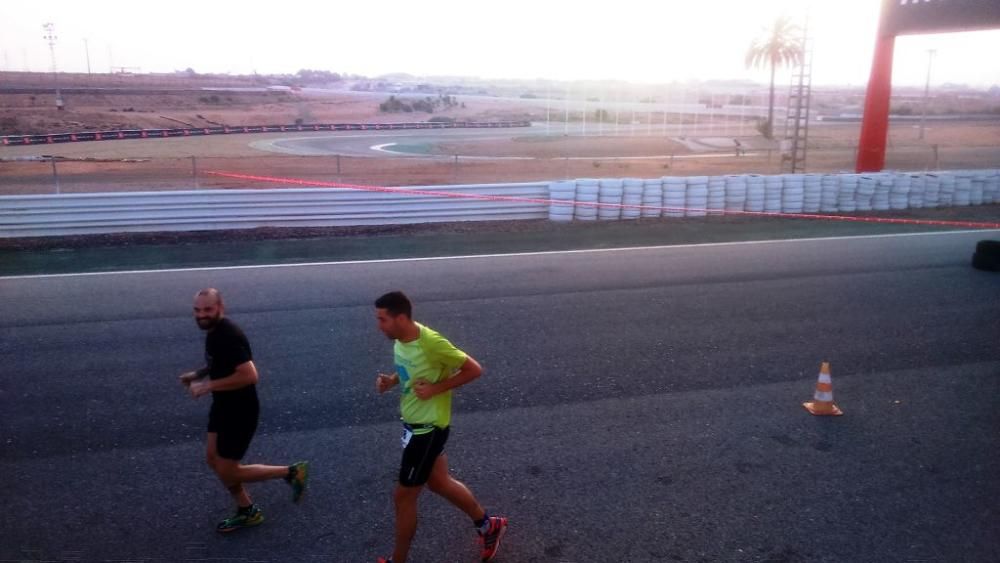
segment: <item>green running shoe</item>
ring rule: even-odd
[[[217,532],[222,533],[229,533],[244,528],[256,526],[264,522],[264,515],[258,506],[254,504],[246,510],[239,510],[235,515],[220,522],[217,526]]]
[[[294,469],[294,475],[288,481],[292,488],[293,494],[292,499],[294,503],[300,502],[305,492],[308,479],[309,464],[305,460],[291,465]]]

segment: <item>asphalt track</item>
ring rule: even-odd
[[[383,290],[402,288],[415,297],[418,318],[441,331],[485,364],[484,377],[458,392],[450,452],[453,469],[490,508],[511,517],[511,530],[498,562],[653,561],[920,561],[991,562],[1000,559],[998,412],[1000,277],[968,267],[972,245],[984,234],[929,235],[415,261],[0,279],[0,430],[0,561],[370,561],[390,548],[392,481],[399,455],[395,399],[374,397],[374,373],[391,365],[390,345],[374,328],[371,300]],[[192,294],[205,284],[223,289],[231,316],[246,329],[261,371],[262,426],[247,461],[282,463],[305,457],[314,463],[313,484],[303,505],[294,506],[281,482],[251,487],[269,519],[263,527],[217,538],[213,523],[229,511],[227,496],[203,465],[203,431],[208,403],[185,397],[175,375],[198,364],[203,340],[188,313]],[[463,515],[427,495],[411,561],[445,563],[477,560],[472,530]],[[810,397],[820,360],[831,360],[841,418],[813,418],[799,404]]]
[[[301,156],[391,157],[399,158],[449,160],[457,155],[439,154],[435,146],[441,143],[505,142],[518,137],[543,137],[550,134],[556,139],[564,135],[564,124],[552,123],[548,130],[544,122],[534,122],[530,128],[436,130],[432,131],[410,130],[378,132],[349,132],[320,135],[295,135],[251,141],[249,145],[265,154],[269,152]],[[732,138],[724,133],[734,136],[731,124],[700,125],[698,138],[692,138],[680,125],[670,125],[673,139],[689,145],[694,153],[681,155],[643,153],[639,155],[600,156],[583,154],[568,156],[568,160],[652,160],[669,158],[680,159],[723,159],[732,157],[734,149],[726,144]],[[941,165],[951,169],[976,168],[1000,161],[1000,147],[946,147],[939,151]],[[926,167],[931,153],[921,149],[901,150],[889,152],[887,166],[905,169]],[[636,134],[631,127],[592,124],[587,128],[573,123],[567,130],[570,135],[615,136],[616,132],[624,137]],[[458,158],[467,161],[485,161],[512,162],[537,159],[530,156],[499,156],[458,154]],[[767,144],[758,139],[743,137],[745,155],[765,154]],[[852,160],[851,149],[826,151],[830,154],[843,153],[846,163]],[[817,122],[816,127],[838,126],[834,123]],[[663,138],[661,126],[651,138]],[[640,137],[646,127],[638,127]],[[914,157],[922,164],[914,163]]]
[[[573,136],[615,136],[653,139],[664,139],[662,125],[653,128],[653,134],[648,135],[646,126],[634,127],[628,125],[596,124],[589,125],[556,123],[534,122],[530,127],[487,129],[461,129],[340,132],[321,135],[312,134],[300,135],[291,134],[285,137],[263,139],[250,142],[250,146],[263,151],[305,156],[326,156],[339,154],[343,156],[393,156],[401,158],[429,158],[450,159],[453,155],[420,152],[422,148],[445,142],[457,143],[462,142],[474,143],[488,141],[502,142],[521,137],[547,137],[561,138],[566,134]],[[732,141],[731,136],[722,136],[724,132],[734,134],[735,125],[715,124],[701,124],[699,136],[717,144],[692,144],[691,149],[700,154],[687,156],[708,156],[721,153],[731,156],[734,148],[721,143]],[[477,156],[459,155],[463,158],[478,160],[529,160],[535,158],[524,156]],[[671,135],[680,137],[690,143],[683,126],[670,124]],[[743,138],[744,148],[766,148],[766,143],[759,140]],[[615,158],[665,158],[671,155],[621,155]],[[592,155],[575,155],[572,159],[590,159],[599,158]],[[688,137],[692,133],[688,125]]]

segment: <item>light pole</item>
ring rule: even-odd
[[[564,100],[564,137],[569,135],[569,107],[570,85],[569,81],[567,79]]]
[[[551,83],[546,81],[546,136],[550,136],[550,129],[551,119],[550,115],[551,103]]]
[[[56,103],[57,110],[63,110],[64,106],[58,82],[58,76],[56,60],[54,48],[57,37],[54,30],[54,24],[50,22],[43,25],[45,33],[43,37],[49,43],[52,66],[52,70],[55,87]]]
[[[929,88],[930,84],[932,63],[933,59],[936,54],[936,50],[931,49],[927,51],[928,55],[927,72],[923,104],[923,109],[920,123],[918,139],[923,141],[925,134],[925,123],[929,101]]]
[[[620,134],[620,123],[621,101],[621,85],[620,83],[616,85],[615,100],[615,128],[614,135],[617,136]]]
[[[83,38],[84,43],[87,66],[88,79],[92,74],[91,70],[91,66],[89,54],[89,43],[87,38]]]

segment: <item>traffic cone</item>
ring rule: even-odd
[[[832,383],[829,363],[823,361],[816,385],[814,397],[813,401],[803,403],[803,406],[812,414],[818,416],[839,416],[844,414],[834,403]]]

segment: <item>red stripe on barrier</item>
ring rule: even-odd
[[[214,171],[206,171],[208,175],[237,179],[277,183],[309,187],[322,187],[386,193],[481,200],[486,201],[506,201],[527,203],[571,205],[585,207],[694,212],[715,215],[735,215],[871,223],[934,226],[960,227],[975,229],[1000,229],[1000,223],[896,218],[774,212],[730,211],[719,209],[709,209],[588,202],[482,194],[467,194],[442,191],[384,187],[308,180],[239,174]]]

